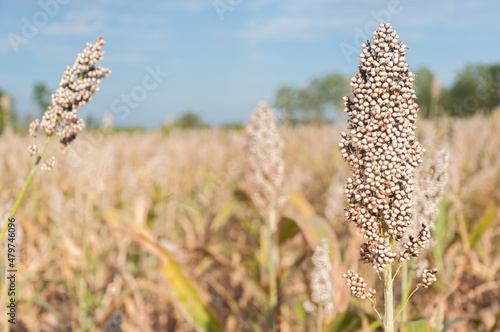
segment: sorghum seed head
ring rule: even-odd
[[[28,144],[27,150],[30,156],[37,156],[40,151],[36,144],[30,144],[29,146]]]
[[[311,299],[313,303],[306,301],[304,305],[305,310],[316,308],[315,304],[322,303],[325,311],[330,312],[333,308],[333,288],[330,276],[330,272],[332,267],[330,261],[329,251],[330,241],[326,238],[322,238],[315,250],[312,259],[314,266],[311,283],[312,294]]]
[[[78,108],[82,107],[92,100],[94,92],[98,91],[101,79],[106,77],[112,72],[108,69],[95,64],[103,59],[103,51],[104,41],[100,36],[95,44],[87,43],[87,47],[77,57],[72,67],[67,66],[65,71],[62,76],[59,87],[52,96],[51,104],[47,109],[40,120],[36,120],[30,124],[29,131],[31,136],[36,137],[36,132],[38,128],[43,129],[48,136],[55,134],[60,137],[61,142],[65,147],[74,140],[78,132],[85,128],[85,124],[83,120],[78,118]]]
[[[346,279],[346,283],[349,287],[353,296],[364,299],[367,298],[373,298],[377,291],[373,289],[366,289],[367,284],[365,282],[363,277],[357,273],[355,273],[349,270],[342,276]]]
[[[252,179],[257,189],[253,192],[252,197],[256,205],[263,211],[267,211],[272,206],[278,205],[283,199],[282,190],[284,178],[284,164],[282,156],[283,152],[284,144],[276,125],[276,116],[274,110],[269,107],[267,103],[261,102],[251,116],[249,121],[246,126],[247,142],[246,147],[252,173]]]
[[[446,149],[437,150],[426,164],[425,168],[417,174],[415,184],[415,191],[413,197],[409,197],[413,203],[412,216],[407,234],[403,241],[408,243],[409,235],[418,236],[421,226],[424,222],[428,224],[431,230],[435,229],[435,221],[439,213],[439,203],[441,200],[448,177],[447,168],[449,155]],[[426,234],[429,238],[425,239],[424,248],[434,244],[430,238],[430,231]]]
[[[359,72],[350,80],[354,98],[344,97],[345,111],[348,115],[349,133],[341,133],[342,139],[339,146],[344,161],[352,168],[352,177],[347,179],[345,194],[348,200],[347,219],[357,227],[367,241],[361,247],[360,260],[371,264],[378,273],[398,256],[391,243],[402,240],[410,223],[412,212],[411,198],[415,187],[415,168],[422,163],[422,156],[425,150],[415,139],[415,124],[419,108],[414,101],[415,95],[413,83],[415,75],[409,69],[405,59],[406,48],[390,24],[381,24],[378,30],[373,33],[373,41],[368,40],[363,44],[360,59]],[[399,260],[418,255],[418,247],[426,244],[430,237],[430,230],[424,223],[418,237],[414,238],[403,253],[399,253]]]
[[[428,288],[433,282],[437,281],[436,275],[438,271],[438,269],[436,268],[434,268],[430,270],[426,269],[422,272],[421,276],[422,280],[422,286],[426,288]]]
[[[49,171],[53,169],[51,168],[54,168],[56,163],[55,158],[56,157],[51,157],[44,162],[46,163],[42,163],[40,167],[40,169],[44,171]]]

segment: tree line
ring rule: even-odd
[[[415,87],[422,118],[432,118],[446,115],[460,117],[467,117],[479,112],[488,114],[500,103],[500,65],[471,64],[467,66],[457,74],[453,83],[450,87],[443,87],[430,69],[423,67],[416,71]],[[281,117],[283,122],[291,124],[306,123],[318,123],[331,122],[337,120],[340,112],[343,108],[342,97],[350,94],[349,82],[350,78],[336,73],[332,73],[312,79],[306,87],[297,87],[286,85],[279,88],[275,94],[274,107],[281,111]]]

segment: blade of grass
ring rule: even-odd
[[[408,322],[404,322],[403,325],[404,326],[403,331],[406,332],[427,332],[430,330],[429,323],[427,319],[419,319],[419,320]]]
[[[160,260],[161,269],[169,282],[177,300],[175,303],[180,305],[184,313],[191,319],[194,324],[205,331],[213,332],[222,331],[222,325],[213,312],[202,298],[196,284],[186,276],[179,265],[170,254],[170,253],[157,243],[127,227],[121,227],[120,230],[129,235],[138,245],[156,256]]]
[[[436,226],[436,231],[435,238],[438,240],[433,250],[434,258],[438,267],[441,268],[443,267],[443,259],[445,248],[447,244],[448,238],[447,234],[448,230],[447,214],[448,208],[450,203],[445,196],[440,203],[440,207],[439,214],[435,222]]]
[[[336,317],[323,331],[330,332],[334,332],[349,331],[362,328],[361,317],[356,313],[352,311],[345,311]]]
[[[318,245],[321,238],[325,237],[331,240],[335,239],[335,235],[329,223],[324,219],[316,215],[316,214],[312,206],[302,194],[295,193],[290,195],[289,196],[290,200],[302,213],[293,218],[289,216],[287,218],[295,222],[300,229],[310,247],[313,249]]]
[[[474,231],[470,240],[470,246],[472,249],[477,242],[483,233],[489,226],[495,218],[497,209],[496,210],[496,205],[492,204],[484,213],[482,217],[475,223],[477,225]]]
[[[43,300],[36,298],[32,298],[30,301],[33,303],[38,305],[46,309],[56,317],[59,331],[65,331],[64,326],[61,321],[56,310],[47,302]]]
[[[214,217],[213,219],[210,227],[212,232],[215,232],[226,225],[229,219],[236,209],[237,209],[238,205],[238,200],[234,199],[225,204],[217,213]]]

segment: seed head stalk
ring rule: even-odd
[[[323,331],[323,318],[325,314],[331,313],[334,307],[334,291],[332,281],[330,275],[332,268],[330,256],[330,241],[326,238],[322,238],[314,251],[312,258],[312,262],[314,266],[311,277],[311,282],[310,286],[311,290],[311,298],[303,303],[303,306],[306,311],[311,313],[316,312],[316,331]]]
[[[252,170],[251,179],[255,187],[252,193],[252,200],[259,209],[262,216],[266,219],[261,231],[260,260],[262,271],[266,270],[269,284],[269,305],[275,315],[273,326],[273,331],[279,330],[279,321],[278,316],[280,312],[278,296],[279,247],[277,242],[277,229],[279,218],[279,208],[283,201],[284,162],[282,157],[284,144],[276,125],[276,114],[265,102],[261,102],[251,116],[246,126],[247,142],[246,148],[250,165]]]
[[[385,331],[388,332],[394,332],[394,306],[393,285],[392,268],[391,263],[385,267],[383,271],[384,275],[384,297],[385,315],[384,313]]]
[[[275,240],[277,227],[277,213],[276,209],[271,207],[269,210],[269,228],[267,233],[269,237],[268,240],[269,247],[268,260],[269,282],[270,287],[269,298],[269,303],[273,309],[277,304],[278,300],[277,296],[278,292],[277,287],[277,277],[276,268],[278,264],[279,257],[278,248],[276,245]]]
[[[95,65],[104,58],[102,48],[105,43],[100,36],[95,44],[88,43],[83,52],[79,53],[72,67],[68,66],[62,76],[59,87],[52,96],[51,104],[47,109],[40,120],[33,121],[29,127],[30,136],[36,137],[38,129],[42,129],[46,136],[44,143],[41,149],[34,145],[29,145],[27,150],[30,155],[37,157],[28,175],[21,191],[9,216],[9,220],[14,217],[39,165],[42,170],[51,170],[54,166],[56,161],[53,157],[41,163],[48,145],[53,136],[61,137],[60,141],[65,149],[76,137],[78,132],[85,128],[85,122],[78,118],[78,110],[92,100],[94,93],[99,90],[101,79],[106,77],[112,72],[108,69]],[[0,235],[0,244],[5,234],[9,222],[6,223]]]
[[[346,219],[357,228],[366,240],[360,247],[360,260],[373,266],[376,272],[383,275],[384,293],[384,326],[386,331],[394,331],[394,307],[392,263],[396,260],[401,263],[413,257],[418,257],[419,251],[429,243],[431,230],[426,220],[418,224],[416,234],[408,235],[407,230],[411,224],[413,197],[415,186],[415,170],[422,162],[422,156],[425,150],[416,140],[415,129],[419,108],[415,101],[416,97],[413,83],[416,77],[409,69],[405,58],[407,47],[399,40],[399,36],[390,24],[381,24],[378,30],[373,33],[373,41],[367,40],[361,47],[359,71],[351,80],[353,98],[344,97],[345,111],[348,115],[348,132],[342,132],[342,138],[339,147],[343,160],[351,166],[352,176],[347,179],[345,191],[349,206],[345,210]],[[363,276],[348,270],[344,275],[353,295],[359,298],[370,300],[375,309],[375,291],[367,288]],[[426,284],[431,284],[437,271],[433,269],[424,275]]]
[[[36,169],[41,161],[46,148],[52,136],[47,136],[43,146],[35,162],[30,171],[22,189],[18,196],[14,206],[9,215],[9,220],[13,218],[21,202],[28,187],[31,182]],[[6,223],[0,235],[0,244],[6,231],[8,227],[9,222]]]
[[[318,332],[322,332],[323,330],[323,318],[324,306],[322,302],[319,302],[317,308],[317,312],[316,331]]]
[[[401,287],[401,303],[405,303],[404,302],[409,296],[410,290],[409,269],[408,262],[403,262],[402,265]],[[406,307],[403,307],[401,313],[401,318],[403,322],[407,320],[407,311]]]

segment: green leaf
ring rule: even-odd
[[[373,321],[369,326],[370,330],[374,331],[374,330],[378,328],[382,325],[380,320],[373,320]]]
[[[62,331],[64,331],[64,327],[62,323],[56,310],[47,302],[41,299],[33,297],[33,298],[30,299],[31,302],[36,304],[44,308],[48,311],[56,318],[59,330]]]
[[[495,323],[492,327],[489,332],[493,332],[497,331],[498,324],[500,320],[500,310],[496,315],[496,319]]]
[[[448,331],[453,325],[461,321],[465,320],[465,318],[461,317],[457,318],[456,318],[450,321],[446,321],[444,324],[442,332]]]
[[[430,328],[429,324],[427,319],[419,319],[419,320],[408,322],[404,322],[403,325],[403,331],[406,332],[429,332]]]
[[[445,196],[441,201],[439,205],[439,214],[435,222],[436,226],[436,233],[434,236],[438,241],[434,247],[433,252],[434,258],[438,267],[441,268],[443,267],[443,259],[447,238],[447,214],[448,208],[450,203]]]
[[[252,205],[253,203],[251,197],[243,190],[239,188],[236,188],[233,193],[234,197],[240,202],[245,203]]]
[[[342,313],[327,326],[324,330],[326,332],[334,332],[349,331],[362,328],[362,318],[356,313],[348,310]]]
[[[283,267],[281,268],[280,279],[280,284],[281,286],[286,288],[287,284],[296,276],[297,271],[299,271],[304,260],[309,259],[310,259],[310,255],[306,252],[304,252],[304,253],[298,256],[292,257],[295,259],[292,264],[291,264],[287,267]]]
[[[298,208],[302,213],[303,214],[307,216],[316,216],[315,210],[305,197],[305,196],[299,193],[292,193],[288,195],[291,203]]]
[[[496,214],[496,205],[492,204],[485,212],[482,217],[478,220],[476,224],[477,224],[476,228],[474,231],[470,241],[470,247],[472,248],[477,242],[485,230],[487,229],[494,219]]]
[[[290,218],[286,217],[282,217],[280,220],[279,227],[279,242],[280,246],[282,244],[299,232],[300,230],[295,221]]]
[[[470,243],[469,236],[467,228],[467,222],[464,216],[463,212],[459,207],[455,207],[457,215],[458,228],[465,251],[468,252],[470,251]]]
[[[6,276],[4,272],[4,261],[5,257],[2,255],[0,255],[0,294],[3,294],[3,290],[5,283],[4,285],[3,281]]]
[[[298,227],[299,227],[307,242],[312,249],[316,248],[322,238],[325,237],[331,241],[335,238],[332,230],[330,226],[327,221],[320,217],[315,217],[299,216],[295,221]]]
[[[432,332],[441,332],[440,329],[440,323],[439,314],[437,313],[435,314],[434,323],[434,327],[432,328]]]
[[[335,239],[335,235],[329,223],[324,219],[316,215],[315,211],[311,205],[303,195],[296,193],[289,195],[290,200],[302,213],[295,217],[289,219],[295,222],[300,229],[310,247],[313,249],[318,245],[321,238],[325,237],[332,241]]]
[[[303,330],[307,330],[307,325],[308,319],[307,314],[304,308],[302,303],[298,301],[292,301],[291,304],[292,307],[295,311],[296,316],[295,316],[302,324]]]
[[[167,250],[157,243],[129,228],[123,227],[122,230],[129,235],[139,246],[155,255],[160,260],[161,269],[165,275],[170,285],[176,299],[175,304],[179,305],[181,310],[191,319],[193,323],[204,331],[215,332],[222,331],[222,326],[221,322],[217,320],[213,312],[202,298],[196,284],[185,275],[179,265],[173,258]]]
[[[232,200],[231,200],[222,207],[218,212],[213,219],[211,227],[213,231],[215,231],[226,225],[228,220],[236,209],[237,209],[238,205],[238,201],[234,199]]]

